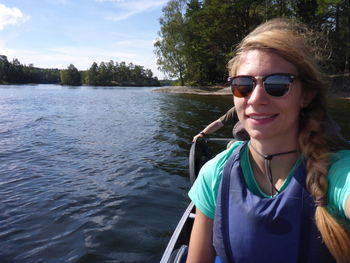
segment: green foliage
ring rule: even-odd
[[[59,83],[59,69],[46,69],[36,68],[32,65],[26,66],[19,63],[18,59],[15,59],[10,63],[5,55],[0,55],[0,84],[5,84],[12,83],[16,84],[35,83]]]
[[[50,69],[44,69],[36,68],[31,65],[27,66],[23,65],[16,58],[10,63],[5,55],[0,55],[0,84],[24,84],[28,83],[57,84],[77,86],[84,84],[94,86],[161,86],[156,76],[155,78],[152,71],[141,66],[130,63],[127,66],[125,62],[115,63],[112,60],[108,62],[101,62],[99,66],[95,61],[87,71],[80,71],[71,64],[66,70]]]
[[[114,63],[112,60],[108,62],[101,62],[99,66],[95,61],[90,68],[86,73],[86,76],[84,80],[84,84],[94,86],[98,85],[101,86],[160,86],[160,82],[158,81],[157,77],[153,77],[152,71],[141,66],[130,63],[127,66],[125,62],[118,63]]]
[[[174,86],[175,85],[175,81],[174,80],[170,80],[166,79],[167,80],[159,80],[161,86]]]
[[[88,86],[89,85],[93,86],[98,85],[98,81],[97,76],[98,78],[98,66],[96,62],[94,62],[91,66],[89,70],[87,72],[85,82]]]
[[[163,9],[163,15],[160,19],[160,26],[159,39],[154,45],[160,69],[171,77],[177,77],[181,83],[196,83],[200,85],[207,85],[225,82],[227,77],[227,63],[232,56],[235,48],[245,35],[258,25],[269,19],[280,17],[285,17],[303,21],[330,41],[324,43],[329,50],[328,55],[324,57],[323,69],[330,74],[346,72],[350,71],[350,1],[341,0],[206,0],[170,0]]]
[[[167,5],[163,9],[164,17],[160,18],[161,30],[159,33],[160,40],[159,38],[154,45],[155,47],[155,53],[158,57],[157,64],[160,65],[160,69],[165,73],[171,78],[175,77],[180,79],[183,86],[184,82],[184,78],[185,58],[184,51],[185,47],[184,36],[185,29],[184,18],[182,12],[184,5],[186,1],[180,0],[170,0]]]
[[[64,85],[76,86],[80,86],[82,83],[82,79],[81,74],[78,70],[74,65],[70,64],[67,70],[61,70],[60,73],[61,84]]]

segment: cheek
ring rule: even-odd
[[[292,86],[293,90],[292,95],[294,95],[290,97],[292,97],[293,100],[294,98],[295,107],[298,107],[299,109],[305,106],[307,99],[307,97],[305,93],[303,92],[301,84],[298,82],[294,83],[296,84],[292,84],[295,86]]]
[[[296,97],[289,100],[285,101],[285,103],[281,104],[283,103],[279,104],[279,106],[280,110],[284,112],[291,120],[296,118],[300,115],[300,111],[302,107],[302,101],[303,101],[302,97]]]
[[[298,111],[304,107],[305,106],[305,102],[304,97],[300,95],[301,96],[299,96],[291,102],[291,107],[297,110]]]
[[[239,109],[240,104],[237,98],[235,97],[233,97],[233,103],[235,107],[237,113],[238,107]]]
[[[234,105],[238,116],[241,120],[240,115],[241,117],[244,113],[244,99],[240,98],[238,98],[234,97]]]

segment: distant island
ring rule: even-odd
[[[149,69],[146,69],[142,66],[131,63],[127,64],[123,62],[118,63],[111,60],[108,62],[101,62],[98,66],[97,62],[93,62],[90,68],[84,71],[79,71],[73,64],[69,65],[67,69],[63,70],[57,69],[47,69],[34,67],[33,64],[25,65],[21,64],[18,59],[14,59],[10,63],[5,55],[0,55],[0,84],[56,84],[76,86],[86,85],[93,86],[155,86],[168,85],[170,81],[159,81],[157,77],[153,76],[153,72]]]

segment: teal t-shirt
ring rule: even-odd
[[[244,142],[238,141],[231,145],[231,147],[220,153],[215,157],[206,163],[202,168],[197,179],[189,192],[189,197],[200,211],[208,217],[214,219],[216,204],[216,199],[221,179],[223,169],[227,161],[235,149]],[[350,150],[344,150],[338,152],[332,156],[329,168],[328,179],[329,186],[328,187],[327,199],[328,203],[327,208],[336,218],[347,221],[346,224],[347,226],[350,220],[345,216],[345,202],[350,193]],[[249,159],[248,146],[242,148],[241,153],[241,165],[244,177],[249,190],[256,195],[267,198],[271,197],[262,192],[254,178]],[[301,156],[295,163],[288,176],[281,188],[281,192],[287,187],[291,179],[294,175],[295,170],[302,160]]]

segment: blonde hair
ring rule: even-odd
[[[283,19],[273,19],[261,25],[245,37],[235,51],[235,56],[228,63],[229,72],[231,76],[235,75],[239,66],[243,54],[250,50],[261,50],[274,53],[282,57],[297,67],[299,77],[302,82],[303,93],[311,92],[315,95],[311,102],[304,108],[300,111],[299,139],[299,148],[305,158],[307,173],[306,185],[309,191],[315,200],[326,197],[328,188],[327,176],[331,153],[336,150],[345,148],[345,142],[342,137],[327,126],[332,126],[327,109],[326,92],[326,88],[324,80],[318,65],[323,55],[318,45],[319,37],[304,25],[293,20]],[[348,231],[330,214],[324,206],[317,206],[315,213],[315,221],[324,242],[337,262],[350,262],[350,240]]]

